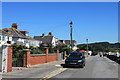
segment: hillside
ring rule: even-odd
[[[100,52],[98,51],[110,52],[108,51],[116,52],[118,49],[120,52],[120,43],[115,43],[103,42],[99,42],[97,43],[92,43],[88,44],[88,49],[90,50]],[[81,50],[86,50],[87,46],[87,44],[80,44],[76,46]]]

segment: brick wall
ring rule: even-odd
[[[49,55],[48,52],[49,52],[47,48],[45,51],[45,54],[41,55],[32,55],[31,56],[30,51],[25,51],[26,59],[24,60],[26,60],[25,64],[26,62],[25,66],[28,67],[32,65],[34,65],[46,63],[54,61],[57,61],[58,59],[58,54],[57,56],[58,52],[57,52],[54,54]]]
[[[57,61],[57,55],[56,54],[54,55],[48,55],[48,62]]]
[[[46,56],[31,56],[30,59],[30,65],[33,65],[46,63]]]

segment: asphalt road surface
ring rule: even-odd
[[[67,80],[65,79],[70,80],[76,79],[81,80],[118,80],[118,64],[113,61],[112,61],[105,57],[93,56],[89,56],[86,60],[86,66],[83,68],[63,68],[59,65],[64,63],[64,61],[60,61],[56,62],[48,63],[44,65],[40,65],[34,66],[33,67],[21,70],[15,71],[9,73],[5,73],[1,76],[4,78],[8,78],[6,79],[1,79],[4,80],[42,80],[40,79],[45,78],[52,80]],[[43,79],[45,80],[47,79]],[[48,76],[49,75],[51,76]],[[13,78],[15,79],[12,79]]]
[[[90,56],[90,58],[89,56],[86,62],[86,66],[83,68],[69,68],[63,72],[51,78],[118,78],[118,64],[113,61],[112,61],[105,57],[94,56]]]

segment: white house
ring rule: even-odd
[[[63,44],[67,45],[67,47],[71,47],[71,40],[60,40]],[[72,43],[73,47],[77,47],[77,42],[74,40],[72,40]]]
[[[39,43],[40,45],[41,41],[36,40],[32,38],[29,36],[29,32],[27,31],[22,31],[18,29],[18,25],[16,23],[12,24],[12,26],[13,27],[9,28],[2,29],[8,33],[13,35],[13,40],[12,38],[13,43],[17,43],[19,45],[24,45],[28,47],[32,46],[37,47],[39,47]]]
[[[4,30],[0,29],[0,46],[2,46],[4,44],[11,44],[12,42],[12,35],[5,32]]]

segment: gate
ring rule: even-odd
[[[59,53],[58,56],[58,60],[62,60],[63,58],[63,53]]]
[[[23,67],[24,65],[24,57],[23,50],[21,50],[21,49],[16,51],[13,47],[13,49],[12,62],[12,66],[15,67]]]

